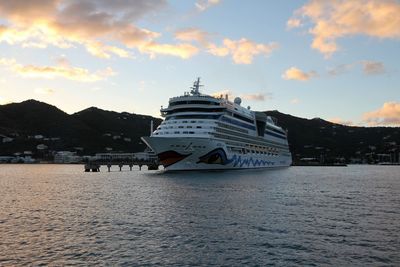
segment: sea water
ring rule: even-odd
[[[231,266],[300,265],[319,266],[323,265],[346,266],[400,266],[400,167],[390,166],[307,167],[293,167],[271,170],[166,173],[159,171],[133,171],[116,169],[109,172],[103,167],[101,173],[84,173],[82,165],[0,165],[0,266],[21,265],[63,265],[188,266]]]

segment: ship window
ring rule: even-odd
[[[190,131],[189,134],[194,134],[194,132],[192,131]]]
[[[166,118],[166,120],[186,119],[196,119],[194,118],[203,119],[217,119],[222,115],[174,115],[176,116],[171,116]]]
[[[188,121],[182,121],[182,123],[188,123]]]
[[[180,132],[179,131],[175,131],[174,134],[179,134]]]
[[[192,123],[196,123],[196,121],[189,121]]]
[[[185,128],[192,128],[192,126],[188,126]]]
[[[196,128],[202,128],[202,126],[196,126]]]
[[[234,117],[239,119],[243,121],[250,122],[248,123],[254,124],[254,120],[252,120],[250,119],[235,113],[234,112],[233,117]]]
[[[178,128],[185,128],[182,126],[178,126]]]
[[[187,131],[183,131],[183,134],[188,134],[188,132]]]

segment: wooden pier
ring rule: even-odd
[[[106,166],[109,173],[114,165],[119,168],[121,172],[124,166],[128,166],[131,172],[134,166],[139,166],[139,170],[141,170],[143,166],[147,166],[148,170],[158,170],[160,164],[156,155],[150,152],[141,152],[139,153],[104,153],[98,154],[92,159],[85,163],[84,168],[85,172],[99,172],[101,166]]]

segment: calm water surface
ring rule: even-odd
[[[153,266],[222,265],[228,266],[304,265],[400,266],[400,166],[301,167],[263,171],[246,171],[171,173],[140,171],[120,171],[95,173],[84,173],[82,165],[0,165],[0,266],[21,265],[99,265]]]

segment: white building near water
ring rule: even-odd
[[[76,152],[64,151],[58,151],[54,156],[54,162],[57,163],[77,163],[81,161],[82,159],[83,158],[77,155],[76,156]]]

